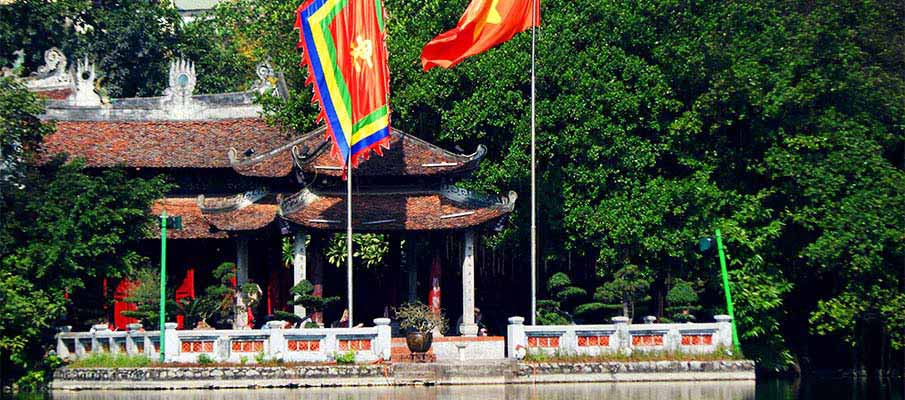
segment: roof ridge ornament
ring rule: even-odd
[[[278,211],[278,215],[283,216],[294,213],[300,209],[309,205],[316,201],[321,196],[319,196],[307,188],[304,188],[299,191],[287,197],[282,197],[278,203],[279,206]]]
[[[491,196],[455,186],[456,185],[441,185],[439,192],[443,197],[451,201],[474,208],[495,207],[499,207],[511,211],[514,207],[517,196],[516,192],[510,191],[507,196]]]
[[[212,201],[208,201],[203,194],[198,196],[196,199],[198,206],[203,213],[220,213],[243,209],[255,203],[269,194],[269,190],[265,186],[257,189],[251,190],[223,199],[216,199]]]
[[[96,69],[95,64],[89,61],[87,54],[81,61],[77,61],[75,66],[70,70],[70,75],[72,92],[66,100],[70,105],[80,107],[100,107],[102,104],[101,98],[95,91]]]
[[[194,63],[190,60],[183,58],[179,58],[170,62],[168,81],[168,87],[164,91],[161,101],[162,108],[176,118],[188,118],[200,111],[202,107],[193,97],[197,81],[197,77]]]
[[[282,74],[275,71],[267,60],[256,65],[255,72],[258,78],[252,86],[250,90],[263,95],[270,93],[271,95],[280,97],[284,99],[288,97],[288,91]]]
[[[72,77],[67,68],[67,58],[58,48],[53,47],[45,51],[44,56],[44,65],[40,66],[34,74],[25,81],[26,87],[33,90],[43,89],[64,88],[69,88],[72,83]]]

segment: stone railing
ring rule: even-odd
[[[509,318],[507,352],[509,358],[521,358],[530,353],[537,353],[592,356],[607,354],[620,354],[627,355],[637,351],[662,351],[692,353],[711,353],[720,348],[731,349],[732,339],[730,318],[725,315],[716,315],[714,323],[680,323],[656,324],[653,317],[645,317],[645,324],[629,324],[629,319],[624,317],[612,317],[613,324],[591,325],[559,325],[537,326],[524,325],[524,317]]]
[[[165,362],[196,363],[202,354],[217,362],[254,363],[259,360],[281,360],[287,362],[326,362],[334,359],[337,354],[354,352],[356,362],[369,362],[381,359],[389,361],[391,352],[391,333],[388,318],[374,319],[375,327],[352,328],[283,329],[284,321],[270,321],[264,328],[257,330],[176,330],[176,323],[167,323],[164,332]],[[58,355],[66,359],[84,358],[93,353],[116,353],[134,355],[144,355],[154,360],[159,359],[159,331],[142,331],[139,325],[132,325],[128,331],[110,331],[103,325],[98,325],[90,332],[74,332],[62,331],[56,335]]]

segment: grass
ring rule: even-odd
[[[131,355],[112,353],[93,353],[87,357],[76,360],[69,363],[69,367],[74,368],[137,368],[153,366],[155,363],[150,360],[146,355]]]
[[[318,366],[341,365],[345,363],[338,360],[334,362],[285,362],[281,359],[265,359],[255,364],[247,364],[248,359],[243,357],[243,362],[237,363],[216,361],[206,354],[199,354],[197,362],[191,363],[182,362],[178,363],[160,363],[143,355],[129,355],[118,353],[92,353],[88,357],[72,361],[66,365],[70,368],[171,368],[198,367],[212,368],[231,367],[243,367]],[[354,364],[354,352],[351,357]]]
[[[731,360],[739,360],[743,358],[740,354],[731,352],[728,348],[718,347],[714,352],[706,353],[694,353],[679,351],[635,351],[630,355],[618,353],[601,354],[596,356],[562,353],[557,351],[552,354],[548,354],[541,352],[529,352],[522,362],[531,363],[584,363],[607,362],[630,362],[653,361],[708,361]]]

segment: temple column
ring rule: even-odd
[[[478,331],[478,327],[475,321],[475,289],[474,256],[475,252],[474,247],[474,232],[469,230],[464,233],[464,254],[462,267],[463,303],[463,312],[462,323],[459,327],[462,336],[477,336]]]
[[[292,250],[293,276],[293,287],[302,281],[307,279],[307,262],[306,243],[307,235],[301,231],[295,232]],[[304,306],[299,305],[294,305],[293,310],[294,314],[300,318],[304,318],[307,314]]]
[[[414,302],[418,300],[417,293],[417,252],[416,239],[414,235],[407,235],[405,238],[404,250],[401,256],[405,259],[401,262],[405,265],[407,276],[407,302]]]
[[[248,329],[248,313],[242,293],[242,286],[248,282],[248,238],[244,237],[237,237],[236,242],[237,255],[236,262],[236,292],[235,301],[236,299],[235,315],[233,329]]]

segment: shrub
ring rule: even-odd
[[[201,365],[207,365],[214,364],[215,360],[208,355],[203,353],[198,355],[198,358],[197,363]]]
[[[356,355],[354,351],[350,351],[345,353],[337,353],[333,356],[337,364],[346,364],[346,365],[355,363],[355,355]]]

